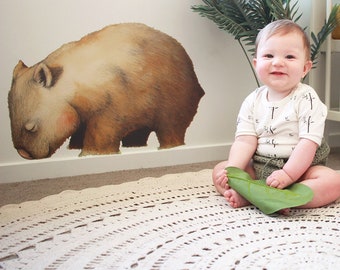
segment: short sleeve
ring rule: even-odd
[[[253,118],[254,112],[254,103],[256,96],[255,92],[252,92],[251,94],[246,97],[241,106],[237,119],[236,133],[235,135],[236,137],[242,135],[255,135],[256,137],[256,132],[254,122],[254,116]]]
[[[326,105],[322,103],[314,89],[308,86],[307,85],[306,89],[299,98],[299,102],[297,104],[298,108],[299,126],[299,137],[309,139],[320,145],[324,135],[324,131],[325,123],[327,115],[327,109]]]

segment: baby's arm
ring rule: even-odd
[[[256,136],[248,135],[239,135],[241,136],[237,136],[230,150],[228,161],[228,166],[233,166],[244,170],[247,167],[255,152],[257,147],[257,138]]]
[[[257,145],[257,138],[254,136],[243,135],[241,136],[237,136],[234,142],[231,147],[229,154],[229,159],[220,163],[216,165],[213,171],[213,181],[216,188],[219,193],[224,194],[225,190],[229,189],[226,167],[231,166],[237,167],[244,170],[248,165],[256,149]]]
[[[318,145],[314,142],[308,139],[302,138],[296,146],[292,153],[287,162],[284,166],[282,170],[275,171],[268,177],[266,181],[267,185],[277,188],[281,189],[286,187],[295,182],[303,175],[310,166],[314,158]]]

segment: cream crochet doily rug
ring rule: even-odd
[[[222,197],[217,194],[211,183],[211,170],[204,170],[199,172],[168,175],[158,178],[145,178],[138,181],[77,191],[65,191],[60,194],[47,197],[38,201],[26,202],[19,205],[8,205],[0,208],[0,269],[196,269],[340,269],[340,202],[319,209],[301,210],[292,210],[290,216],[266,216],[253,207],[234,209],[230,208]]]

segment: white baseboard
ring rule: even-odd
[[[0,164],[0,183],[20,182],[41,179],[101,173],[124,170],[160,167],[203,162],[226,159],[230,148],[230,144],[217,144],[215,145],[189,146],[182,146],[170,149],[162,150],[134,150],[115,155],[91,156],[81,157],[63,158],[57,159],[53,158],[40,160],[24,160],[21,162],[14,163]]]

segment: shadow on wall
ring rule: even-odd
[[[124,23],[108,26],[99,31],[91,33],[79,40],[65,44],[32,67],[27,67],[21,60],[14,69],[12,85],[8,98],[13,145],[21,156],[28,159],[38,159],[50,157],[70,136],[69,149],[83,149],[79,155],[119,153],[120,142],[125,147],[145,146],[152,130],[156,133],[161,149],[183,145],[186,131],[197,111],[198,104],[204,93],[199,83],[190,58],[183,47],[172,37],[143,24],[133,23]]]

